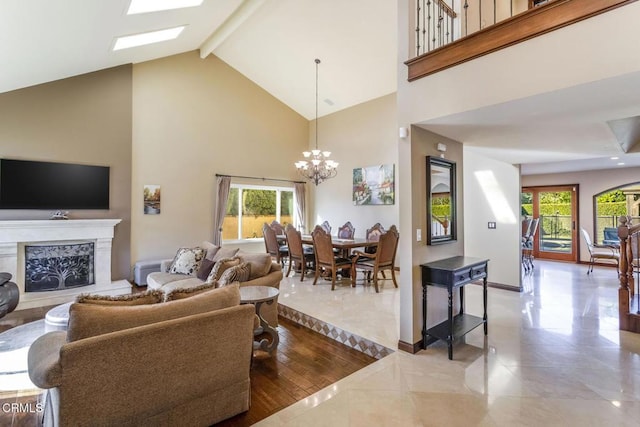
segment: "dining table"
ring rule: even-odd
[[[339,250],[344,257],[348,257],[349,254],[352,249],[358,248],[377,247],[379,241],[368,240],[364,238],[343,239],[335,237],[332,237],[332,244],[333,248]],[[311,235],[303,234],[301,237],[302,243],[308,245],[313,245],[313,240]]]

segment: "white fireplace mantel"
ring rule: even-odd
[[[19,305],[17,309],[22,309],[55,304],[71,301],[77,295],[81,293],[98,293],[108,295],[120,294],[130,292],[130,284],[125,280],[111,282],[111,251],[114,228],[122,219],[77,219],[73,220],[0,220],[0,271],[8,272],[13,275],[13,280],[18,286],[21,292]],[[95,242],[95,284],[87,286],[56,291],[36,292],[25,293],[24,276],[25,272],[24,249],[25,244],[46,243],[63,243],[72,241],[90,241]]]

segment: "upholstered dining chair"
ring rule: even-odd
[[[353,239],[355,234],[355,229],[349,220],[344,225],[338,228],[337,237],[341,239]]]
[[[285,235],[285,227],[276,220],[273,220],[270,225],[273,230],[275,231],[276,235],[281,236]]]
[[[366,230],[365,236],[368,241],[379,241],[380,236],[386,232],[384,228],[380,223],[376,223],[370,228]],[[370,246],[363,249],[365,253],[373,254],[377,251],[377,246]],[[383,278],[386,279],[385,271],[381,271]]]
[[[394,287],[398,287],[395,275],[395,260],[399,239],[399,234],[395,225],[392,225],[388,231],[380,235],[378,246],[375,254],[371,254],[356,250],[352,259],[351,273],[352,287],[356,284],[357,271],[360,270],[366,273],[366,279],[369,283],[373,274],[373,282],[377,294],[379,292],[378,279],[378,273],[385,270],[390,270]]]
[[[296,262],[296,265],[300,267],[300,280],[303,281],[305,276],[306,269],[315,269],[314,262],[315,264],[315,254],[312,246],[303,246],[302,242],[301,233],[290,224],[285,227],[285,235],[286,235],[289,252],[289,259],[288,268],[285,276],[288,277],[290,273],[293,262]]]
[[[266,252],[270,254],[273,259],[284,267],[284,260],[289,256],[289,251],[287,245],[281,245],[278,241],[277,236],[275,231],[266,221],[263,225],[263,235],[265,244]]]
[[[315,256],[315,275],[313,285],[316,285],[318,279],[321,273],[331,274],[332,280],[332,285],[331,290],[335,290],[335,286],[337,271],[339,268],[351,268],[351,260],[340,256],[336,256],[333,250],[331,234],[327,233],[321,226],[316,226],[311,234],[314,246]]]
[[[325,220],[321,225],[320,225],[327,234],[331,234],[332,228],[328,221]]]

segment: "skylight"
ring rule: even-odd
[[[203,3],[203,0],[131,0],[129,8],[127,12],[128,15],[137,14],[160,11],[198,6]]]
[[[185,25],[173,28],[126,36],[118,37],[113,48],[114,51],[134,47],[170,40],[177,38],[185,27]]]

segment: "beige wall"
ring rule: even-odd
[[[403,228],[411,230],[408,234],[412,237],[400,242],[402,280],[401,303],[401,314],[411,315],[412,325],[410,330],[403,330],[401,325],[400,340],[411,344],[421,339],[422,315],[422,288],[420,264],[427,262],[464,254],[465,228],[464,220],[465,216],[464,202],[463,172],[464,168],[462,147],[460,143],[414,126],[411,130],[410,157],[410,168],[403,164],[403,169],[410,169],[410,194],[401,194],[402,205],[400,209],[410,209],[410,226],[406,227],[403,222]],[[446,158],[456,163],[457,202],[457,241],[430,246],[426,244],[427,222],[427,198],[428,190],[426,184],[426,156],[439,156],[440,152],[435,148],[439,142],[447,145]],[[429,291],[429,299],[434,303],[429,305],[427,323],[429,328],[447,318],[447,293],[441,289],[431,287]],[[421,229],[422,241],[417,241],[416,232]],[[411,205],[405,206],[406,197],[410,197]]]
[[[397,158],[397,143],[408,143],[404,141],[398,142],[398,131],[396,117],[396,95],[391,94],[341,111],[330,115],[319,118],[318,145],[320,149],[332,152],[331,158],[339,162],[338,175],[334,178],[328,180],[316,187],[312,184],[307,184],[311,194],[311,216],[306,228],[312,230],[314,226],[328,220],[332,227],[332,233],[336,234],[338,227],[350,220],[355,228],[356,237],[365,237],[366,229],[379,222],[386,228],[393,224],[398,225],[398,203],[391,205],[379,205],[355,206],[352,200],[353,168],[372,166],[383,164],[394,164],[396,168],[396,190],[398,185],[397,178],[398,163]],[[309,147],[315,147],[315,122],[313,120],[309,134]],[[404,237],[403,229],[398,231]],[[297,153],[301,160],[301,153]]]
[[[307,148],[309,122],[213,55],[201,60],[196,51],[134,65],[133,74],[133,121],[132,236],[132,261],[172,257],[178,247],[197,245],[212,238],[212,228],[216,174],[225,174],[287,179],[298,179],[293,165],[300,153]],[[162,185],[161,215],[143,215],[142,189],[145,184]]]
[[[116,226],[112,255],[112,279],[128,279],[130,272],[130,243],[131,224],[130,220],[131,180],[131,66],[127,65],[10,92],[0,94],[0,157],[9,158],[110,166],[110,210],[77,210],[70,213],[71,218],[122,218],[122,222]],[[0,219],[47,219],[53,212],[34,210],[0,210]]]
[[[593,196],[602,192],[627,184],[640,183],[640,167],[624,168],[553,174],[533,175],[522,176],[521,183],[523,187],[530,186],[561,185],[579,184],[578,221],[579,227],[584,227],[593,239],[594,227],[594,211]],[[589,253],[582,236],[578,235],[580,242],[580,261],[589,262]]]

